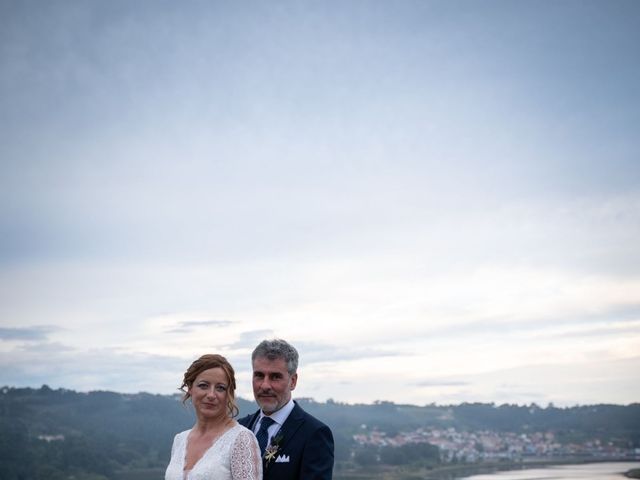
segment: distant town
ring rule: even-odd
[[[421,428],[408,432],[401,432],[391,436],[381,431],[375,430],[354,435],[353,439],[359,446],[398,447],[411,444],[427,443],[439,447],[442,462],[474,462],[507,460],[512,461],[525,461],[529,459],[588,458],[596,460],[619,460],[623,459],[640,460],[640,448],[624,447],[611,443],[604,443],[596,439],[580,443],[561,444],[552,432],[517,433],[489,431],[485,430],[476,432],[458,431],[453,427],[442,429],[425,429]],[[364,424],[362,430],[368,429]]]

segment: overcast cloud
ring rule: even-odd
[[[640,400],[640,145],[640,4],[634,0],[533,2],[463,1],[239,2],[42,2],[9,0],[0,3],[0,385],[174,393],[189,362],[205,352],[226,354],[238,372],[239,395],[250,397],[250,353],[261,338],[286,337],[301,350],[298,396],[353,402],[455,403],[465,401],[572,404],[636,402]]]

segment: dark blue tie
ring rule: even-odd
[[[269,417],[264,416],[261,421],[259,430],[256,435],[256,437],[262,454],[263,456],[267,445],[268,435],[268,429],[275,421]]]

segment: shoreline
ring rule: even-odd
[[[568,465],[596,464],[597,463],[613,463],[640,462],[640,459],[597,459],[581,457],[577,458],[533,460],[527,460],[515,462],[500,462],[483,464],[459,465],[436,467],[428,472],[424,478],[431,480],[454,480],[474,475],[485,474],[489,474],[504,471],[511,471]],[[621,473],[628,478],[640,479],[640,468],[638,469],[632,469]]]
[[[577,458],[532,460],[513,462],[499,462],[449,465],[441,465],[430,468],[406,466],[380,466],[350,470],[334,470],[334,480],[434,480],[456,480],[475,475],[490,474],[505,471],[514,471],[566,465],[573,465],[607,463],[624,463],[635,462],[640,463],[640,459],[597,459],[581,457]],[[620,473],[626,477],[633,479],[640,479],[640,468],[634,468]]]

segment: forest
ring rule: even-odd
[[[0,478],[4,480],[60,480],[72,477],[76,480],[143,480],[161,477],[168,461],[174,434],[192,426],[194,417],[189,405],[183,405],[179,395],[127,394],[105,391],[79,392],[63,389],[52,389],[45,385],[39,388],[17,388],[6,386],[0,390]],[[539,432],[552,433],[556,443],[564,445],[595,445],[640,453],[640,404],[579,406],[560,408],[553,406],[465,403],[457,405],[404,405],[387,402],[375,402],[371,404],[347,404],[333,401],[319,402],[303,398],[296,400],[308,411],[329,425],[334,433],[336,449],[336,479],[361,478],[358,473],[374,466],[416,465],[424,469],[431,469],[459,459],[445,460],[438,447],[429,443],[386,444],[384,439],[393,438],[401,432],[447,429],[457,432],[492,432],[496,435],[523,435]],[[237,399],[242,416],[256,409],[253,401]],[[381,442],[356,441],[359,438],[382,438]]]

